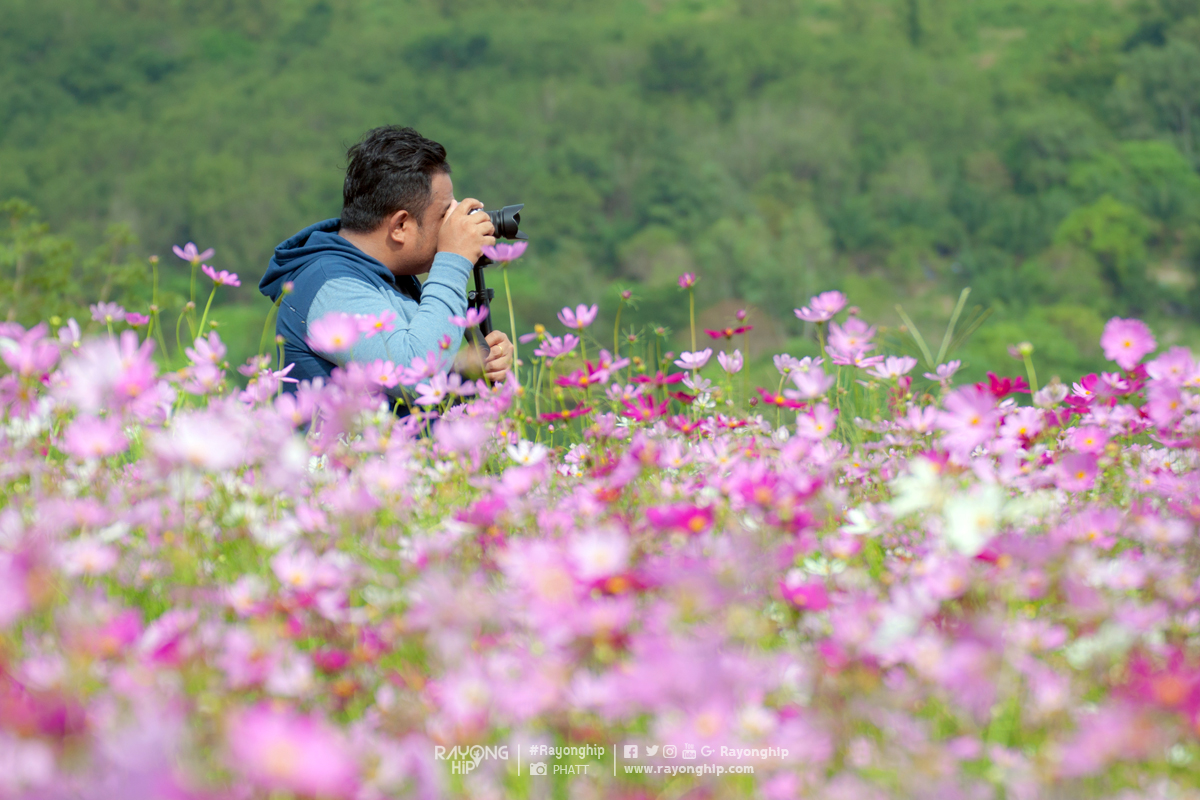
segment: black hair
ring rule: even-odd
[[[373,231],[389,216],[402,209],[414,216],[419,225],[431,199],[432,176],[436,173],[450,173],[450,167],[446,160],[446,150],[441,144],[425,138],[411,127],[383,126],[371,130],[346,153],[349,162],[344,183],[341,228],[362,233]]]

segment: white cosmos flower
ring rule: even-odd
[[[526,466],[538,464],[545,459],[549,451],[546,446],[526,440],[522,440],[515,445],[507,445],[506,451],[510,458],[515,462]]]

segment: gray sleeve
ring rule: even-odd
[[[406,366],[416,357],[439,351],[438,341],[448,334],[451,340],[450,355],[457,353],[462,341],[463,330],[449,322],[451,315],[463,316],[467,310],[466,282],[472,266],[468,260],[455,254],[439,253],[435,258],[428,279],[423,287],[419,304],[408,302],[416,309],[406,321],[403,311],[398,314],[395,330],[357,341],[351,350],[338,353],[319,352],[321,356],[340,366],[350,361],[370,363],[376,360],[389,360],[400,366]],[[364,314],[376,315],[397,309],[379,288],[367,282],[348,277],[339,277],[326,282],[316,294],[309,309],[308,320],[315,321],[330,313]]]

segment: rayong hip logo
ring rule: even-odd
[[[509,760],[509,750],[507,745],[493,746],[456,746],[449,748],[439,745],[434,748],[435,759],[451,761],[451,774],[468,774],[474,771],[484,759],[493,760]]]

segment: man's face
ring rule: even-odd
[[[431,197],[419,226],[412,223],[416,229],[411,249],[407,245],[404,249],[400,274],[417,275],[427,273],[430,269],[437,251],[439,233],[442,222],[447,212],[452,206],[454,201],[452,180],[448,174],[438,172],[431,178]]]

